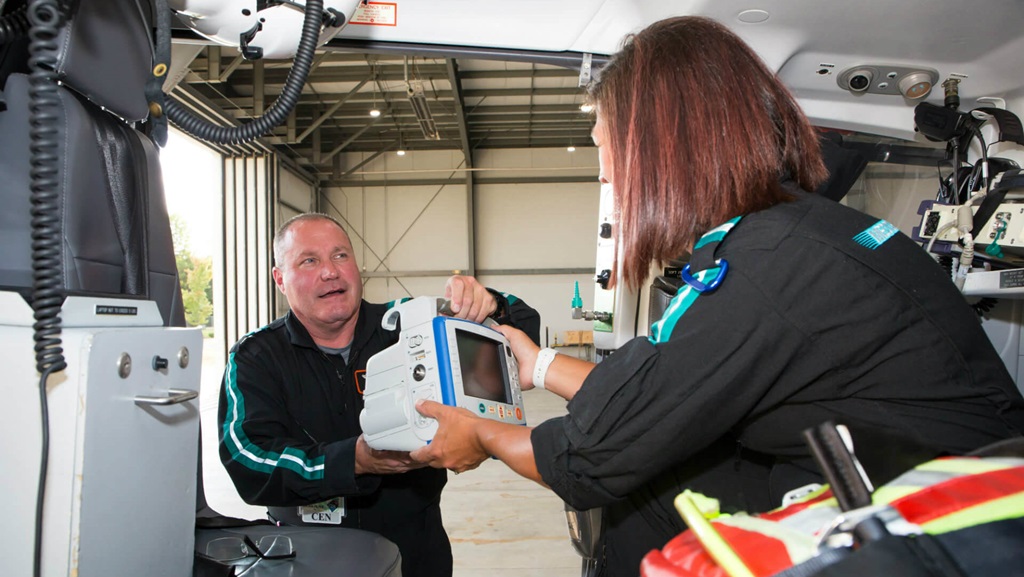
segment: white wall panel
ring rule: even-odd
[[[569,174],[590,177],[596,182],[598,175],[597,149],[592,147],[580,147],[572,154],[561,148],[497,149],[481,151],[475,158],[475,167],[481,170],[480,176],[528,176],[534,172],[565,175]]]
[[[592,184],[523,184],[479,185],[476,190],[478,270],[587,267],[593,266],[596,252],[600,187],[596,181]]]
[[[387,255],[384,264],[388,269],[398,271],[448,269],[464,269],[469,266],[467,229],[466,192],[464,185],[446,185],[441,186],[387,187],[369,191],[366,196],[366,218],[368,223],[383,223],[383,226],[368,228],[366,237],[380,257]],[[368,271],[376,268],[377,262],[364,261]]]
[[[315,188],[306,181],[293,173],[283,165],[279,173],[279,182],[278,197],[280,202],[289,206],[293,211],[308,212],[316,208]]]

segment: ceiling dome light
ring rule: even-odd
[[[404,156],[406,153],[407,152],[403,149],[398,149],[395,153],[399,156]]]
[[[749,24],[755,24],[764,22],[768,20],[770,16],[769,12],[759,9],[750,9],[739,13],[737,16],[738,21]]]
[[[369,115],[372,117],[376,118],[380,116],[381,116],[381,112],[378,108],[374,108],[369,111]]]
[[[579,109],[584,113],[588,113],[592,112],[595,108],[593,104],[589,103],[585,103],[580,105]]]
[[[571,153],[576,151],[576,147],[572,145],[569,145],[566,150]]]
[[[931,91],[933,84],[932,76],[927,72],[913,72],[900,79],[898,85],[901,94],[908,99],[915,100],[926,97]]]

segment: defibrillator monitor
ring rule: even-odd
[[[370,358],[367,363],[363,410],[360,415],[360,422],[366,442],[375,449],[410,451],[428,444],[437,430],[437,421],[420,415],[414,406],[419,399],[428,399],[451,406],[465,408],[482,417],[514,424],[526,425],[518,376],[518,365],[505,336],[488,326],[437,314],[445,305],[444,299],[421,297],[398,305],[386,314],[382,322],[384,329],[395,330],[400,319],[402,326],[398,342]]]
[[[481,335],[438,316],[438,321],[444,325],[443,329],[454,333],[459,370],[463,393],[466,397],[492,401],[508,405],[513,405],[510,380],[507,375],[508,371],[507,350],[502,344],[486,335]],[[441,362],[440,367],[442,371],[451,366],[450,359],[445,359],[449,362]],[[442,378],[442,382],[455,382],[455,375],[450,379]],[[449,355],[446,348],[438,353]],[[444,386],[441,393],[448,391]]]

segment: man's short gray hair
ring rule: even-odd
[[[281,262],[283,258],[280,247],[287,232],[297,223],[312,220],[322,220],[334,223],[347,237],[347,232],[340,222],[327,214],[314,212],[310,212],[297,215],[289,219],[279,227],[273,239],[273,253],[275,266],[281,266]]]

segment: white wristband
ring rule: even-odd
[[[545,389],[544,383],[547,370],[557,354],[555,350],[551,348],[544,348],[539,351],[536,360],[533,375],[533,383],[536,388]]]

